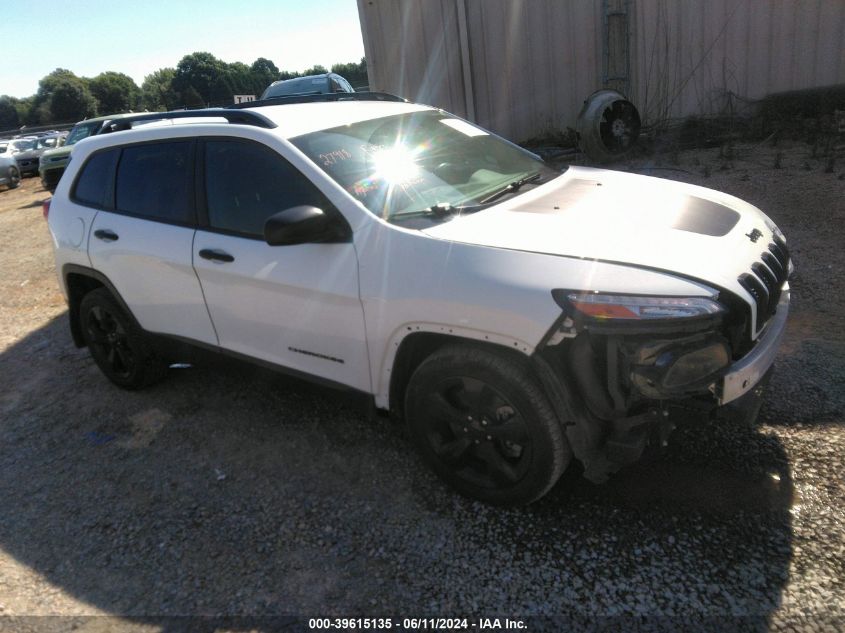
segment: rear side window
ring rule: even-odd
[[[111,208],[113,200],[113,188],[115,168],[119,152],[118,148],[96,153],[88,159],[81,169],[72,194],[72,199],[80,204],[100,208]]]
[[[192,174],[191,169],[192,141],[177,141],[124,147],[118,168],[116,187],[116,207],[118,211],[160,221],[184,224],[193,223],[192,202]]]
[[[206,194],[210,228],[252,237],[263,237],[264,224],[271,215],[293,206],[306,205],[316,206],[326,210],[331,206],[321,192],[300,172],[274,151],[259,144],[236,141],[206,141],[205,169]]]

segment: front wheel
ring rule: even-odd
[[[539,499],[555,484],[571,460],[571,452],[559,422],[544,392],[524,359],[492,349],[467,346],[447,346],[433,353],[414,372],[406,392],[405,411],[410,433],[422,455],[440,477],[464,495],[497,505],[523,505]]]
[[[17,188],[21,182],[21,177],[17,167],[11,166],[8,171],[8,188],[13,189]]]
[[[91,290],[80,302],[80,320],[83,336],[94,360],[106,377],[118,386],[132,390],[141,388],[160,380],[167,372],[168,365],[154,353],[144,333],[118,304],[106,288]]]

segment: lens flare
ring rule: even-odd
[[[416,162],[414,153],[407,148],[400,145],[396,145],[392,147],[379,150],[373,156],[373,165],[376,170],[374,176],[383,180],[390,184],[400,184],[414,179],[419,175],[420,169]]]

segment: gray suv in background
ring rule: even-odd
[[[355,92],[350,83],[343,77],[335,73],[327,73],[318,75],[312,75],[274,82],[263,92],[261,100],[296,95]]]

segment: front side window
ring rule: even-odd
[[[162,221],[184,224],[193,222],[191,189],[193,181],[191,167],[192,141],[177,141],[124,147],[117,170],[116,191],[116,207],[118,211]]]
[[[428,110],[375,119],[311,133],[290,140],[360,202],[378,216],[393,221],[424,214],[433,208],[461,208],[478,207],[501,195],[513,183],[524,180],[534,183],[559,174],[531,154],[467,122],[439,111]]]
[[[118,148],[105,151],[99,152],[90,157],[80,171],[73,192],[72,197],[75,201],[87,206],[92,206],[98,208],[111,208],[115,168],[120,151]]]
[[[209,224],[211,228],[251,237],[262,237],[265,222],[270,216],[291,207],[303,205],[316,206],[326,210],[328,206],[327,200],[305,176],[270,148],[255,143],[225,140],[210,140],[205,143],[205,172],[206,194]]]

